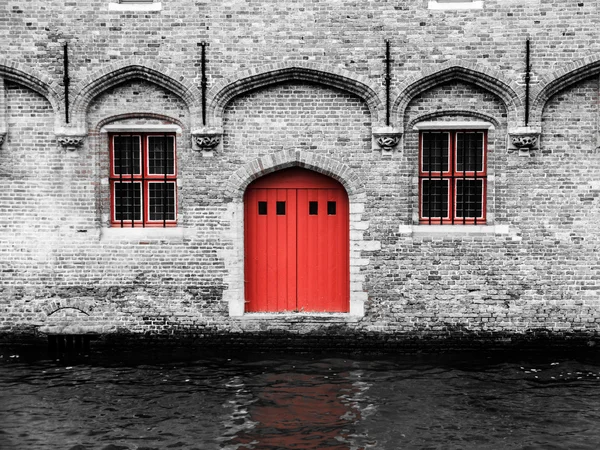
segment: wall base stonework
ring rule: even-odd
[[[600,349],[600,332],[559,332],[542,329],[529,330],[523,333],[451,330],[436,332],[386,333],[374,332],[368,333],[337,329],[311,331],[301,330],[285,330],[242,332],[218,332],[213,329],[205,329],[153,334],[154,333],[135,334],[120,332],[105,334],[89,334],[90,348],[89,356],[113,356],[127,352],[150,354],[168,349],[171,355],[189,356],[228,352],[305,353],[334,352],[340,354],[351,352],[382,353],[432,353],[462,351],[532,351],[554,353],[567,352],[571,355],[576,351],[597,353]],[[48,351],[49,335],[22,328],[18,333],[0,333],[0,352],[9,351],[14,354],[31,352],[44,353]]]

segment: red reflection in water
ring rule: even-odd
[[[245,388],[253,394],[252,403],[247,406],[247,415],[244,419],[254,424],[241,431],[230,442],[241,448],[270,449],[292,448],[297,449],[332,449],[345,450],[359,448],[352,445],[350,435],[354,423],[360,419],[360,413],[352,399],[356,389],[344,374],[336,374],[334,381],[321,376],[292,373],[265,375],[259,386]],[[243,419],[238,415],[238,421]]]

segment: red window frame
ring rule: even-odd
[[[143,133],[130,132],[126,133],[109,133],[110,186],[111,225],[122,227],[172,227],[177,225],[177,164],[176,137],[174,133]],[[138,169],[139,173],[116,173],[116,166],[114,144],[115,137],[138,137],[140,144],[140,153]],[[118,183],[129,184],[137,184],[143,187],[140,192],[142,209],[140,219],[117,219],[116,197],[116,187]],[[153,136],[171,138],[173,143],[173,173],[150,173],[149,150],[149,139]],[[171,198],[173,205],[173,213],[174,219],[150,219],[150,187],[152,183],[173,184],[173,194]]]
[[[488,135],[487,130],[433,130],[421,131],[419,135],[419,223],[424,224],[459,224],[480,225],[486,223],[487,195],[487,141]],[[424,170],[424,162],[423,136],[428,133],[446,133],[448,137],[448,152],[446,164],[442,163],[439,171]],[[461,209],[457,203],[458,185],[460,181],[482,182],[481,215],[477,217],[461,217],[456,215],[457,210]],[[482,141],[481,160],[476,160],[475,170],[458,170],[458,162],[459,158],[458,151],[457,136],[462,133],[467,134],[481,134]],[[424,210],[424,185],[425,181],[447,181],[447,213],[446,217],[429,216],[429,212]],[[462,204],[464,211],[466,203]],[[482,170],[477,170],[480,166]],[[447,169],[443,170],[445,165]],[[467,155],[463,154],[463,158]]]

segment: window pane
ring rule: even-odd
[[[318,215],[318,202],[316,201],[310,201],[309,204],[309,215]]]
[[[117,175],[123,175],[140,174],[140,155],[141,151],[140,144],[140,136],[114,136],[113,141],[113,159],[114,173]],[[133,173],[131,169],[133,166]]]
[[[448,158],[449,154],[448,148],[449,134],[446,132],[426,132],[422,134],[422,172],[446,172],[449,168]]]
[[[448,180],[423,180],[422,185],[422,217],[429,218],[443,218],[448,217]]]
[[[171,220],[175,220],[175,183],[157,183],[153,182],[148,184],[149,219],[153,221]]]
[[[174,136],[148,136],[148,174],[174,174]]]
[[[279,215],[285,215],[286,211],[286,205],[285,201],[277,201],[276,204],[276,214]]]
[[[469,218],[482,217],[483,199],[483,180],[476,180],[472,179],[460,180],[456,180],[456,217],[465,218]]]
[[[114,202],[115,206],[115,221],[122,221],[141,220],[141,183],[126,183],[116,182],[114,186],[115,198]]]
[[[328,215],[336,215],[336,202],[334,201],[328,201],[327,205],[328,211]]]
[[[458,132],[456,135],[456,172],[469,171],[483,171],[483,133],[472,133]]]
[[[259,201],[258,204],[258,214],[261,215],[267,215],[267,202],[263,201]]]

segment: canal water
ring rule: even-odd
[[[0,354],[0,450],[30,450],[269,449],[592,449],[600,449],[600,357],[598,353],[566,356],[530,353],[446,353],[437,355],[265,354],[228,354],[134,353],[70,360],[31,356],[13,351]]]

